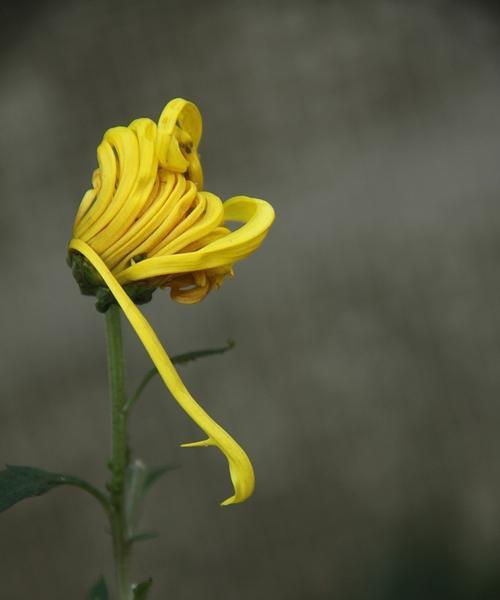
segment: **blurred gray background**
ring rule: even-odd
[[[183,96],[198,103],[204,118],[203,159],[207,188],[224,198],[241,193],[269,199],[276,208],[277,221],[259,253],[236,267],[236,277],[198,306],[178,306],[160,292],[144,311],[171,353],[219,345],[231,336],[238,344],[231,353],[189,365],[181,371],[194,396],[248,449],[257,473],[257,492],[249,503],[223,511],[217,504],[231,492],[224,459],[214,450],[180,450],[179,443],[196,439],[200,433],[156,380],[133,415],[132,434],[134,453],[151,464],[178,462],[182,467],[164,478],[151,492],[143,527],[160,532],[160,538],[137,547],[134,574],[155,579],[152,599],[394,600],[500,599],[500,168],[500,13],[495,2],[437,1],[117,1],[13,3],[1,8],[0,67],[0,226],[1,262],[0,461],[68,472],[105,484],[109,431],[103,318],[78,290],[64,261],[73,218],[95,165],[95,149],[106,129],[144,115],[156,119],[169,98]],[[26,501],[0,516],[0,599],[81,599],[101,572],[111,579],[110,542],[99,506],[75,489],[60,489],[39,499]],[[150,365],[144,351],[127,326],[128,384],[135,385]]]

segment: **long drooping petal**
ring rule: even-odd
[[[82,254],[93,266],[102,278],[114,296],[145,348],[165,384],[179,404],[184,410],[208,436],[206,440],[183,445],[187,447],[200,446],[217,446],[227,458],[232,482],[235,493],[221,504],[226,505],[242,502],[252,494],[255,483],[254,472],[250,460],[244,451],[226,431],[211,418],[201,406],[197,404],[183,383],[154,331],[148,322],[123,289],[117,280],[99,256],[88,244],[77,238],[70,241],[70,248]]]

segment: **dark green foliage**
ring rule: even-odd
[[[110,597],[107,585],[102,575],[99,580],[92,588],[87,596],[88,600],[109,600]]]
[[[52,473],[25,466],[19,466],[7,465],[6,469],[0,472],[0,511],[4,511],[21,500],[31,497],[41,495],[60,485],[69,484],[74,484],[74,481],[64,475]]]
[[[7,465],[3,471],[0,471],[0,512],[4,511],[18,502],[27,498],[43,495],[54,488],[63,485],[70,485],[78,487],[86,491],[95,497],[103,506],[107,511],[107,501],[101,493],[88,483],[78,478],[62,474],[48,472],[43,470],[27,466],[21,466]]]

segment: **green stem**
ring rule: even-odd
[[[126,403],[123,350],[120,315],[120,308],[116,305],[111,305],[106,313],[107,350],[108,356],[108,371],[111,403],[112,407],[112,453],[110,466],[111,470],[111,481],[109,486],[111,505],[111,526],[118,595],[119,600],[129,600],[130,596],[129,571],[129,552],[130,546],[127,536],[127,527],[125,515],[125,493],[126,473],[129,457],[127,438],[127,417],[124,407]]]

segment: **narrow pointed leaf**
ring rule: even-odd
[[[152,578],[133,586],[133,600],[146,600],[152,585]]]
[[[127,536],[130,540],[134,536],[139,520],[145,489],[145,483],[148,472],[146,465],[141,460],[135,460],[128,466],[127,475],[125,497],[125,511],[127,527]]]
[[[87,596],[88,600],[109,600],[110,598],[108,588],[106,583],[102,575],[99,580],[92,588]]]
[[[139,533],[135,534],[128,539],[128,541],[132,543],[148,541],[159,537],[159,534],[154,532],[142,532],[144,533]]]
[[[137,536],[137,529],[139,524],[140,516],[145,495],[151,486],[165,473],[176,468],[178,465],[165,465],[151,469],[147,468],[145,464],[139,460],[135,460],[129,466],[127,470],[127,474],[125,494],[125,510],[127,529],[127,537],[129,541],[140,541],[143,539],[149,539],[149,536],[145,538],[141,536]]]
[[[153,468],[148,470],[146,477],[144,481],[144,490],[147,490],[157,481],[165,474],[170,471],[178,469],[180,465],[174,464],[168,464]]]
[[[183,364],[205,357],[215,355],[222,354],[234,348],[235,344],[234,340],[228,340],[226,346],[211,349],[207,349],[189,352],[182,354],[176,355],[171,358],[173,364]]]
[[[226,346],[216,348],[193,351],[173,356],[171,360],[173,364],[184,364],[205,357],[215,355],[222,354],[234,348],[235,344],[234,340],[228,340]],[[124,408],[124,412],[128,413],[135,404],[150,381],[158,374],[156,367],[154,367],[146,374],[134,393],[130,398]]]

